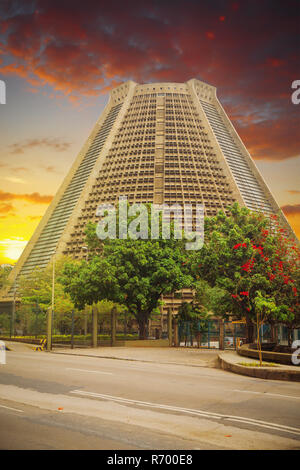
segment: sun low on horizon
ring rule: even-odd
[[[15,264],[18,260],[22,253],[28,241],[20,238],[10,239],[5,239],[0,241],[1,259],[1,264]]]
[[[24,218],[15,216],[13,222],[8,218],[3,227],[1,224],[0,235],[0,264],[6,264],[15,265],[34,232],[39,220],[43,217],[41,216],[37,221],[36,217],[34,221],[28,220],[21,220]]]

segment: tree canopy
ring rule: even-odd
[[[248,326],[248,333],[251,337],[251,324],[256,323],[256,316],[258,305],[256,301],[258,294],[264,297],[266,302],[271,299],[276,307],[269,318],[269,322],[282,322],[291,326],[299,323],[299,249],[296,242],[288,237],[285,229],[281,228],[276,216],[271,220],[260,213],[256,213],[235,204],[229,209],[229,217],[220,211],[215,217],[205,219],[205,236],[204,247],[200,251],[192,253],[191,270],[195,279],[205,279],[211,286],[219,289],[216,302],[217,313],[224,316],[230,315],[238,319],[245,318]]]
[[[183,246],[183,240],[175,240],[171,232],[171,239],[161,239],[156,240],[146,239],[107,239],[100,242],[97,238],[95,224],[89,224],[86,231],[88,245],[92,247],[92,255],[88,261],[84,260],[79,263],[70,262],[66,263],[60,280],[65,286],[65,290],[70,296],[76,306],[80,309],[85,304],[91,304],[100,300],[105,299],[124,305],[135,318],[139,327],[140,338],[145,338],[147,323],[152,314],[158,311],[163,295],[172,293],[184,287],[191,286],[192,278],[188,273],[186,267],[187,254]],[[98,241],[99,247],[98,253],[94,248]]]

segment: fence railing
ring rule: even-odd
[[[204,325],[200,322],[184,322],[180,323],[178,328],[179,344],[181,346],[187,347],[210,348],[219,349],[222,343],[226,349],[235,349],[237,345],[245,341],[245,326],[234,324],[231,322],[224,322],[224,328],[220,330],[220,322],[217,320],[211,320]]]

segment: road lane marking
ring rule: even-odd
[[[91,370],[75,368],[66,368],[66,370],[78,371],[91,373],[95,373],[109,375],[116,375],[110,372],[99,371],[95,370]]]
[[[17,409],[10,407],[2,405],[0,405],[1,408],[9,409],[10,410],[19,412],[23,413],[25,411]]]
[[[233,392],[245,393],[263,395],[275,397],[293,399],[300,400],[300,397],[292,396],[289,395],[275,394],[267,392],[254,391],[242,390],[233,390]]]
[[[126,398],[89,392],[78,390],[74,390],[69,393],[80,395],[96,398],[100,398],[105,400],[112,401],[129,404],[134,404],[148,407],[164,409],[173,411],[177,411],[184,412],[190,414],[198,414],[204,417],[210,417],[211,413],[208,414],[204,411],[199,410],[185,409],[177,407],[166,405],[158,404],[150,402],[145,402],[137,400],[127,399]],[[216,415],[216,419],[222,419]]]
[[[300,436],[300,428],[293,427],[265,421],[253,419],[245,417],[230,415],[225,415],[223,414],[210,412],[203,410],[192,409],[179,407],[135,400],[116,396],[102,394],[80,390],[74,390],[69,393],[83,396],[102,399],[122,403],[131,404],[148,407],[161,409],[195,415],[197,416],[218,419],[224,419],[255,426],[263,427],[269,429],[295,434]]]
[[[256,426],[274,430],[281,431],[294,434],[300,435],[300,433],[292,430],[286,429],[281,427],[281,425],[274,425],[270,423],[270,425],[265,424],[261,424],[257,422],[256,421],[255,426]],[[229,421],[240,422],[238,423],[253,424],[247,419],[243,420],[241,419],[230,418],[226,419]]]

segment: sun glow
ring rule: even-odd
[[[21,255],[25,246],[26,246],[27,242],[27,240],[23,240],[25,239],[18,237],[13,238],[1,240],[0,243],[0,251],[2,256],[1,257],[8,261],[17,261],[18,259]]]

